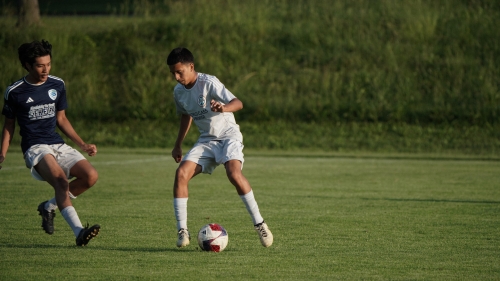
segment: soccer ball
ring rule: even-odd
[[[227,231],[220,225],[215,223],[211,223],[206,225],[201,228],[198,234],[198,243],[201,249],[205,251],[217,252],[221,252],[225,249],[228,243],[228,236]]]

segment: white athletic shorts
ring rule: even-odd
[[[191,150],[187,152],[182,161],[188,160],[196,163],[202,167],[202,173],[211,174],[218,165],[223,164],[230,160],[239,160],[242,164],[243,169],[244,158],[243,149],[244,145],[238,140],[227,139],[225,140],[219,140],[201,143],[196,143]]]
[[[38,173],[34,167],[36,165],[48,154],[53,155],[59,165],[65,173],[68,179],[72,178],[70,171],[73,166],[78,162],[82,160],[86,159],[80,152],[73,148],[65,144],[55,144],[51,145],[43,144],[34,145],[29,148],[24,155],[26,166],[27,168],[31,169],[31,175],[36,179],[41,181],[45,181]]]

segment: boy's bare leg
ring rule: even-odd
[[[69,206],[73,206],[68,195],[69,188],[69,184],[66,175],[57,162],[53,155],[47,154],[35,167],[36,170],[41,177],[54,188],[56,201],[59,208],[61,210]]]
[[[237,191],[240,196],[246,194],[252,190],[250,184],[246,178],[243,174],[241,170],[241,162],[238,160],[229,160],[224,164],[226,169],[226,173],[228,178],[233,185],[235,186]]]
[[[187,212],[188,190],[188,184],[190,179],[191,179],[202,171],[201,166],[191,161],[183,161],[181,163],[176,171],[173,191],[174,199],[173,206],[174,204],[174,211],[177,222],[177,228],[178,234],[177,247],[184,247],[189,245],[190,241],[190,236],[187,225]]]
[[[55,192],[55,198],[60,211],[62,215],[70,226],[77,237],[79,233],[83,228],[75,209],[72,204],[68,193],[69,191],[69,184],[65,174],[57,162],[53,155],[47,154],[35,167],[39,175],[53,187]]]
[[[82,160],[78,162],[71,168],[70,173],[75,179],[69,183],[69,192],[68,194],[71,200],[75,198],[79,195],[86,191],[96,183],[98,176],[97,172],[93,166],[86,160]],[[53,222],[55,215],[55,211],[58,207],[57,198],[55,197],[51,199],[43,202],[38,206],[38,210],[43,219],[42,226],[48,234],[52,234],[54,230]],[[40,169],[43,167],[39,166],[34,169]],[[58,163],[53,163],[49,165],[57,164]]]
[[[71,168],[70,173],[75,179],[69,183],[69,190],[75,197],[85,192],[97,182],[98,178],[98,174],[96,170],[90,163],[88,160],[82,160],[78,162]]]
[[[255,229],[259,235],[261,243],[264,247],[268,247],[272,245],[273,241],[273,236],[267,225],[261,215],[251,187],[248,181],[241,171],[241,162],[238,160],[231,160],[225,163],[226,171],[227,176],[231,183],[235,186],[237,191],[245,205],[252,219]]]
[[[200,165],[191,161],[183,161],[181,163],[176,171],[173,192],[174,198],[188,198],[188,184],[191,179],[195,176],[201,173],[202,169]]]

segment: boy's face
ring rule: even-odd
[[[183,85],[188,88],[193,85],[196,80],[196,73],[194,70],[194,64],[192,63],[182,63],[180,62],[174,65],[169,65],[170,72],[171,72],[177,82]]]
[[[50,55],[45,55],[47,56],[37,57],[32,65],[28,64],[30,63],[26,63],[26,67],[29,73],[28,74],[27,79],[28,77],[28,82],[35,84],[39,84],[45,82],[48,78],[51,68],[51,59]]]

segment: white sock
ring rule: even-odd
[[[254,197],[253,190],[251,190],[251,191],[244,195],[240,195],[240,197],[244,203],[246,207],[246,208],[250,215],[252,219],[254,225],[259,224],[257,223],[262,223],[264,220],[261,215],[259,210],[258,205]]]
[[[45,206],[44,206],[46,210],[50,212],[51,211],[58,209],[57,203],[55,197],[46,202]],[[68,192],[71,200],[78,198],[75,196],[70,192]]]
[[[80,221],[77,213],[74,207],[73,206],[69,206],[60,211],[62,213],[61,214],[72,229],[75,235],[76,238],[80,232],[83,228],[83,227]]]
[[[177,229],[179,230],[183,228],[183,229],[187,229],[187,204],[188,198],[174,198],[174,209],[175,215],[177,222]]]
[[[57,203],[55,197],[51,199],[46,202],[44,207],[45,207],[46,210],[50,212],[51,211],[53,211],[57,209],[58,208]]]

